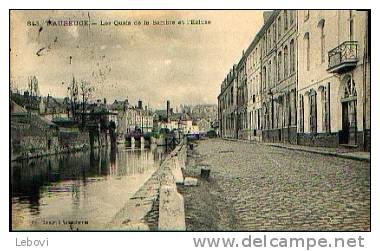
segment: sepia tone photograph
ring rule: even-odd
[[[9,91],[10,156],[9,171],[10,231],[344,231],[371,232],[371,83],[370,10],[278,10],[9,10],[10,68]]]

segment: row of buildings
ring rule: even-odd
[[[123,100],[115,100],[111,103],[107,103],[106,99],[89,100],[85,106],[85,124],[88,125],[94,115],[101,115],[105,119],[104,123],[106,127],[111,122],[115,124],[115,131],[120,139],[131,133],[138,131],[145,133],[158,132],[162,129],[175,130],[179,130],[184,133],[197,133],[202,132],[206,133],[211,130],[214,130],[213,124],[216,120],[217,116],[217,105],[206,104],[202,105],[181,105],[180,111],[174,112],[170,105],[170,101],[167,101],[167,109],[154,111],[147,106],[143,107],[143,101],[139,100],[135,106],[131,105],[127,99]],[[82,104],[78,102],[76,112],[77,116],[74,118],[70,102],[67,98],[57,98],[49,95],[46,97],[30,97],[28,93],[24,91],[24,94],[12,92],[12,100],[14,100],[28,111],[33,113],[50,122],[60,125],[65,124],[69,124],[76,125],[75,120],[80,127],[82,119]]]
[[[153,111],[146,106],[144,108],[141,100],[138,101],[137,106],[130,106],[127,98],[126,100],[122,101],[115,100],[112,104],[108,105],[108,109],[115,115],[109,117],[109,121],[114,121],[116,124],[116,130],[119,136],[122,136],[135,131],[136,130],[141,130],[142,133],[153,132]]]
[[[214,123],[217,119],[217,105],[210,104],[188,105],[180,105],[180,110],[176,109],[176,113],[170,105],[170,101],[167,101],[166,110],[156,110],[154,114],[154,120],[158,129],[178,130],[185,134],[191,133],[206,133],[216,129]]]
[[[344,146],[370,149],[370,61],[369,32],[370,12],[362,10],[277,10],[263,12],[264,23],[238,62],[234,64],[223,81],[218,99],[218,116],[221,137],[274,142],[280,142],[313,146],[337,147]]]

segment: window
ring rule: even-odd
[[[274,118],[273,123],[273,128],[277,128],[281,127],[282,124],[281,123],[280,119],[281,119],[280,115],[282,115],[282,105],[280,108],[280,104],[276,102],[273,103],[274,108],[273,111],[274,111],[273,118]]]
[[[262,129],[261,120],[260,121],[261,116],[260,111],[262,110],[258,109],[257,112],[257,127],[258,129]]]
[[[252,123],[253,125],[252,120],[252,112],[253,111],[249,112],[249,129],[252,129]]]
[[[263,40],[263,44],[262,48],[263,52],[263,55],[266,55],[266,37],[264,34]]]
[[[251,83],[251,91],[252,89],[251,94],[253,94],[253,97],[256,92],[256,87],[257,89],[256,84],[257,80],[256,77],[254,77],[252,82]],[[253,102],[255,102],[254,99]]]
[[[353,12],[351,9],[349,12],[349,31],[350,41],[354,41],[354,25]]]
[[[281,24],[282,26],[281,21],[281,16],[279,16],[278,19],[278,32],[277,30],[278,34],[278,38],[282,37],[281,36],[281,31],[282,29]]]
[[[268,105],[266,104],[264,104],[264,124],[263,128],[265,129],[269,129],[269,118]]]
[[[308,72],[310,69],[310,39],[308,31],[306,34],[305,32],[304,39],[305,43],[306,59],[306,68]]]
[[[300,116],[299,120],[299,124],[300,132],[303,133],[304,131],[304,97],[305,96],[301,95],[299,97],[299,116]]]
[[[255,52],[255,59],[254,57],[255,64],[257,64],[259,55],[257,52],[258,52],[258,50],[256,47]]]
[[[256,78],[256,84],[257,88],[256,89],[255,87],[257,96],[261,91],[260,87],[259,89],[260,85],[259,86],[260,82],[259,76],[257,73]]]
[[[357,95],[356,87],[355,86],[355,82],[350,78],[351,79],[347,80],[346,85],[344,87],[344,94],[343,98],[345,98],[356,97]]]
[[[291,121],[291,125],[296,125],[296,114],[297,110],[296,105],[296,92],[294,88],[291,92],[290,101],[290,105],[291,113],[290,117]]]
[[[320,39],[321,55],[321,63],[324,63],[325,61],[325,33],[324,29],[325,25],[325,20],[323,19],[319,21],[318,26],[320,30]]]
[[[288,15],[287,10],[284,10],[284,30],[286,31],[288,28]]]
[[[317,105],[316,101],[317,95],[316,91],[312,89],[310,92],[309,97],[309,120],[310,132],[313,133],[317,133]]]
[[[321,95],[322,113],[322,119],[323,131],[326,132],[330,132],[330,123],[329,106],[329,97],[330,93],[329,92],[329,88],[323,87],[322,86]]]
[[[356,119],[357,105],[357,91],[355,85],[355,83],[351,77],[345,82],[343,100],[349,100],[348,103],[348,117],[349,123],[351,127],[356,127],[356,123],[357,123]]]
[[[294,10],[289,10],[290,18],[290,24],[291,26],[294,22]]]
[[[268,31],[267,40],[267,44],[268,50],[269,52],[272,46],[271,39],[271,31],[269,27]]]
[[[295,71],[295,50],[294,52],[295,48],[294,41],[293,38],[290,42],[290,73],[294,73]]]
[[[280,51],[278,54],[278,72],[277,70],[278,75],[277,78],[278,76],[278,81],[280,81],[282,77],[282,70],[281,72],[282,66],[282,54]]]
[[[292,117],[291,112],[292,112],[291,109],[291,99],[290,94],[288,91],[285,96],[286,98],[286,118],[284,118],[285,126],[290,126],[291,124],[291,115]]]
[[[310,11],[308,10],[304,10],[304,21],[307,21],[308,20],[310,15]]]
[[[263,90],[266,90],[266,67],[263,67],[262,80],[262,86]]]
[[[232,86],[230,94],[231,95],[230,98],[230,102],[232,106],[233,104],[233,88]]]
[[[288,76],[288,48],[286,45],[284,48],[284,78]]]
[[[272,81],[271,77],[272,73],[272,68],[271,61],[269,61],[268,66],[268,70],[267,75],[268,79],[267,84],[268,84],[268,88],[271,88],[272,86]]]

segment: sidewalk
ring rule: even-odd
[[[294,150],[313,153],[326,155],[356,160],[370,162],[370,152],[359,151],[351,150],[353,149],[339,148],[316,147],[315,147],[299,145],[295,145],[280,143],[269,143],[254,141],[245,140],[237,139],[229,139],[225,138],[224,140],[234,141],[248,143],[262,143],[266,145],[282,148],[290,150]]]

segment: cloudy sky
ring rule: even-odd
[[[90,81],[95,88],[94,97],[107,98],[108,102],[128,98],[134,104],[140,99],[151,107],[162,108],[168,98],[174,105],[187,104],[212,103],[216,104],[221,82],[233,64],[236,63],[262,25],[262,11],[88,11],[12,11],[11,16],[11,82],[20,89],[26,89],[28,76],[34,75],[38,78],[41,95],[66,96],[67,84],[74,75],[76,79]],[[98,25],[84,26],[47,26],[46,21],[73,20],[90,20]],[[192,19],[210,20],[212,24],[200,25],[152,25],[153,20],[160,21],[169,20],[178,22],[182,20],[186,22]],[[149,21],[151,25],[130,25],[116,26],[112,24],[116,21]],[[40,22],[35,26],[28,26],[28,21]],[[112,23],[107,26],[101,26],[100,21]]]

